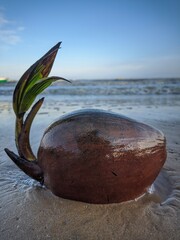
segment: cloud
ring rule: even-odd
[[[3,17],[5,16],[2,15],[2,13],[0,13],[0,27],[4,25],[9,23],[9,21]]]
[[[4,16],[2,12],[0,12],[0,44],[7,45],[15,45],[22,41],[21,40],[20,32],[24,30],[24,27],[20,26],[15,26],[17,25],[16,22],[12,21],[11,21]]]
[[[180,75],[180,57],[176,55],[173,55],[169,56],[165,56],[157,58],[151,59],[146,60],[144,66],[143,70],[147,73],[148,76],[155,77],[179,77]]]
[[[92,79],[96,78],[101,79],[125,77],[132,77],[141,72],[144,66],[140,63],[121,63],[123,62],[117,63],[113,63],[109,62],[111,63],[88,64],[90,63],[84,64],[85,63],[76,64],[78,63],[73,63],[68,66],[64,65],[62,66],[61,75],[65,75],[67,78],[80,79],[84,78],[87,79]],[[59,67],[54,66],[53,71],[52,69],[54,75],[59,75]]]
[[[67,78],[72,79],[92,79],[96,78],[100,79],[115,78],[158,78],[165,77],[169,78],[174,77],[180,77],[180,69],[179,65],[180,61],[180,57],[172,55],[170,56],[163,56],[156,58],[138,59],[133,61],[115,62],[109,62],[104,64],[102,63],[97,64],[89,63],[85,64],[84,62],[80,63],[76,63],[70,62],[68,66],[63,63],[62,62],[61,69],[55,65],[52,71],[51,75],[61,75]]]

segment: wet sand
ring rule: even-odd
[[[147,99],[140,104],[129,100],[125,103],[118,101],[97,101],[95,102],[90,100],[81,102],[71,101],[57,101],[57,99],[47,98],[45,103],[34,121],[31,137],[32,147],[37,151],[40,140],[45,129],[50,123],[64,113],[83,108],[99,108],[123,114],[148,124],[152,125],[164,132],[167,140],[167,152],[168,154],[166,162],[156,181],[146,194],[140,198],[133,201],[118,204],[100,205],[90,204],[68,200],[56,197],[48,190],[40,186],[36,181],[32,180],[16,167],[6,155],[3,149],[7,147],[12,150],[16,151],[14,140],[14,116],[10,101],[5,99],[0,102],[0,114],[1,118],[0,131],[0,239],[2,240],[13,239],[11,240],[27,239],[31,240],[36,239],[94,239],[92,240],[100,239],[104,240],[115,239],[152,240],[156,239],[163,240],[180,240],[180,173],[180,110],[178,104],[174,104],[170,101],[166,104],[151,104]]]

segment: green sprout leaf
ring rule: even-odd
[[[22,76],[16,86],[13,97],[13,107],[14,111],[17,116],[21,113],[19,111],[24,95],[28,89],[32,87],[37,81],[43,78],[46,78],[49,74],[53,65],[57,52],[60,46],[61,42],[60,42],[57,44],[52,48],[41,58],[30,67]]]
[[[29,138],[31,125],[33,120],[37,113],[43,102],[43,99],[40,99],[31,109],[24,122],[25,113],[29,110],[37,96],[41,93],[54,82],[58,80],[62,80],[70,82],[64,78],[60,77],[52,76],[54,77],[48,77],[52,67],[58,50],[60,46],[61,41],[52,48],[42,57],[31,66],[22,76],[18,82],[14,91],[13,98],[13,108],[16,115],[16,121],[15,138],[16,146],[18,150],[20,156],[27,160],[32,161],[36,161],[36,158],[32,151],[30,144]]]
[[[25,112],[30,108],[36,97],[38,95],[42,92],[54,82],[58,80],[62,80],[69,81],[65,79],[60,77],[48,77],[50,78],[45,78],[40,80],[36,83],[27,91],[25,93],[21,102],[19,109],[19,114],[21,114]]]

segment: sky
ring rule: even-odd
[[[3,76],[13,80],[18,80],[28,67],[29,67],[59,41],[63,41],[50,75],[55,75],[71,79],[99,79],[122,78],[148,78],[171,77],[180,77],[180,0],[87,0],[53,0],[49,1],[35,0],[28,1],[20,0],[0,0],[0,77]]]

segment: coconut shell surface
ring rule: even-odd
[[[44,174],[44,184],[57,196],[69,199],[92,203],[115,203],[133,199],[143,194],[146,190],[153,182],[159,173],[166,159],[166,155],[165,136],[159,131],[149,126],[121,115],[98,110],[81,110],[64,116],[52,124],[45,132],[41,141],[38,153],[38,163]]]

